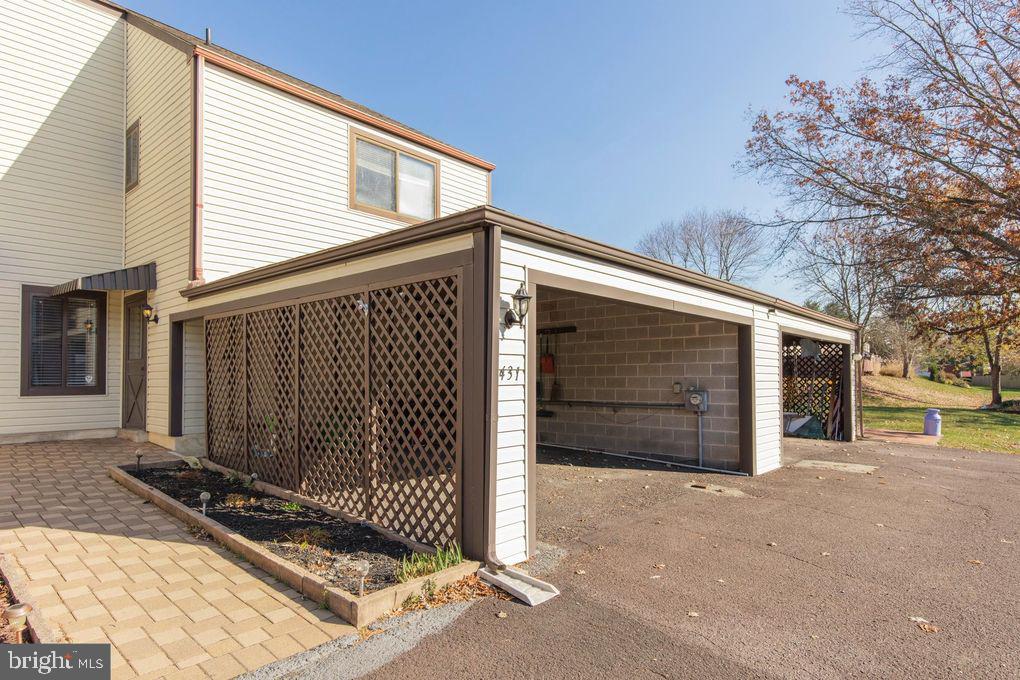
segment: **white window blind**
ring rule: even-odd
[[[31,385],[35,387],[57,387],[62,385],[63,377],[63,301],[57,298],[34,297],[32,301],[31,318],[31,363],[30,367]]]
[[[399,212],[408,215],[425,219],[432,219],[435,214],[435,165],[402,153],[399,156]]]
[[[27,364],[23,369],[23,393],[32,394],[73,394],[77,392],[92,393],[101,392],[105,386],[102,378],[105,329],[105,299],[94,294],[78,296],[49,296],[41,292],[28,292],[25,298],[25,323],[26,341],[23,359]]]
[[[356,199],[358,203],[392,211],[396,211],[396,197],[395,168],[396,154],[391,150],[358,138],[356,149]]]
[[[67,298],[67,323],[66,327],[67,341],[67,386],[72,387],[91,386],[95,384],[96,374],[96,318],[98,305],[94,299]]]

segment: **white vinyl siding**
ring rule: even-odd
[[[600,285],[617,292],[620,300],[632,296],[645,296],[677,311],[749,325],[753,328],[753,385],[740,385],[740,391],[753,390],[755,439],[755,473],[761,474],[781,466],[781,381],[780,376],[781,330],[797,330],[818,338],[850,343],[853,335],[850,331],[787,313],[769,313],[767,307],[725,294],[593,259],[516,237],[504,237],[501,242],[500,294],[507,305],[520,283],[527,280],[529,271],[539,271],[568,278],[590,285]],[[526,458],[527,428],[525,387],[533,367],[527,364],[525,334],[519,327],[502,332],[499,349],[499,367],[523,367],[522,375],[500,381],[498,402],[497,535],[497,556],[508,562],[522,561],[535,547],[527,545],[527,471]]]
[[[120,426],[120,295],[108,296],[106,395],[20,397],[21,284],[54,285],[79,276],[121,268],[123,255],[124,25],[116,14],[71,0],[21,0],[0,5],[0,166],[0,442],[25,435],[86,430],[107,431]]]
[[[523,370],[505,372],[498,385],[498,404],[496,492],[496,556],[504,562],[512,564],[526,560],[535,546],[527,546],[527,509],[528,501],[526,402],[526,384],[531,374],[526,359],[526,328],[519,325],[509,329],[501,328],[499,347],[499,367],[521,368]],[[508,301],[525,277],[525,269],[520,265],[508,263],[505,258],[500,267],[500,295]],[[501,323],[503,313],[499,311],[493,323]]]
[[[183,434],[205,433],[206,406],[205,401],[206,390],[205,385],[205,328],[203,319],[196,319],[184,323],[184,375]]]
[[[352,126],[440,163],[440,216],[484,204],[487,199],[487,172],[386,134],[354,124],[344,116],[211,64],[205,66],[204,82],[203,197],[203,262],[206,281],[407,226],[405,222],[349,208],[349,139]]]
[[[139,121],[139,182],[126,196],[126,267],[156,261],[158,290],[148,293],[148,301],[162,318],[159,324],[147,324],[147,389],[146,430],[167,435],[169,422],[169,315],[186,303],[178,292],[188,284],[190,274],[189,261],[191,220],[192,60],[190,56],[140,29],[127,26],[127,119],[130,124]],[[202,424],[192,418],[189,423],[195,427]]]

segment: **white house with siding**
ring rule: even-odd
[[[425,543],[460,540],[467,553],[496,564],[521,562],[534,552],[536,451],[542,446],[598,451],[732,473],[761,474],[781,466],[784,415],[816,418],[825,437],[851,439],[859,426],[854,375],[856,326],[760,293],[572,235],[490,207],[492,164],[348,100],[102,0],[21,0],[0,5],[0,313],[0,443],[128,435],[249,472]]]

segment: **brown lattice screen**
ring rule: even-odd
[[[845,346],[840,344],[817,341],[818,356],[805,356],[799,338],[783,338],[783,412],[814,416],[821,424],[826,436],[830,439],[843,439],[843,386],[842,382]]]
[[[417,541],[440,545],[458,537],[461,450],[459,277],[453,275],[207,320],[208,452],[210,459],[233,469],[257,472],[260,478],[371,521]]]

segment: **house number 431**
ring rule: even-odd
[[[504,366],[499,369],[499,380],[513,380],[515,381],[519,380],[523,369],[522,367]]]

